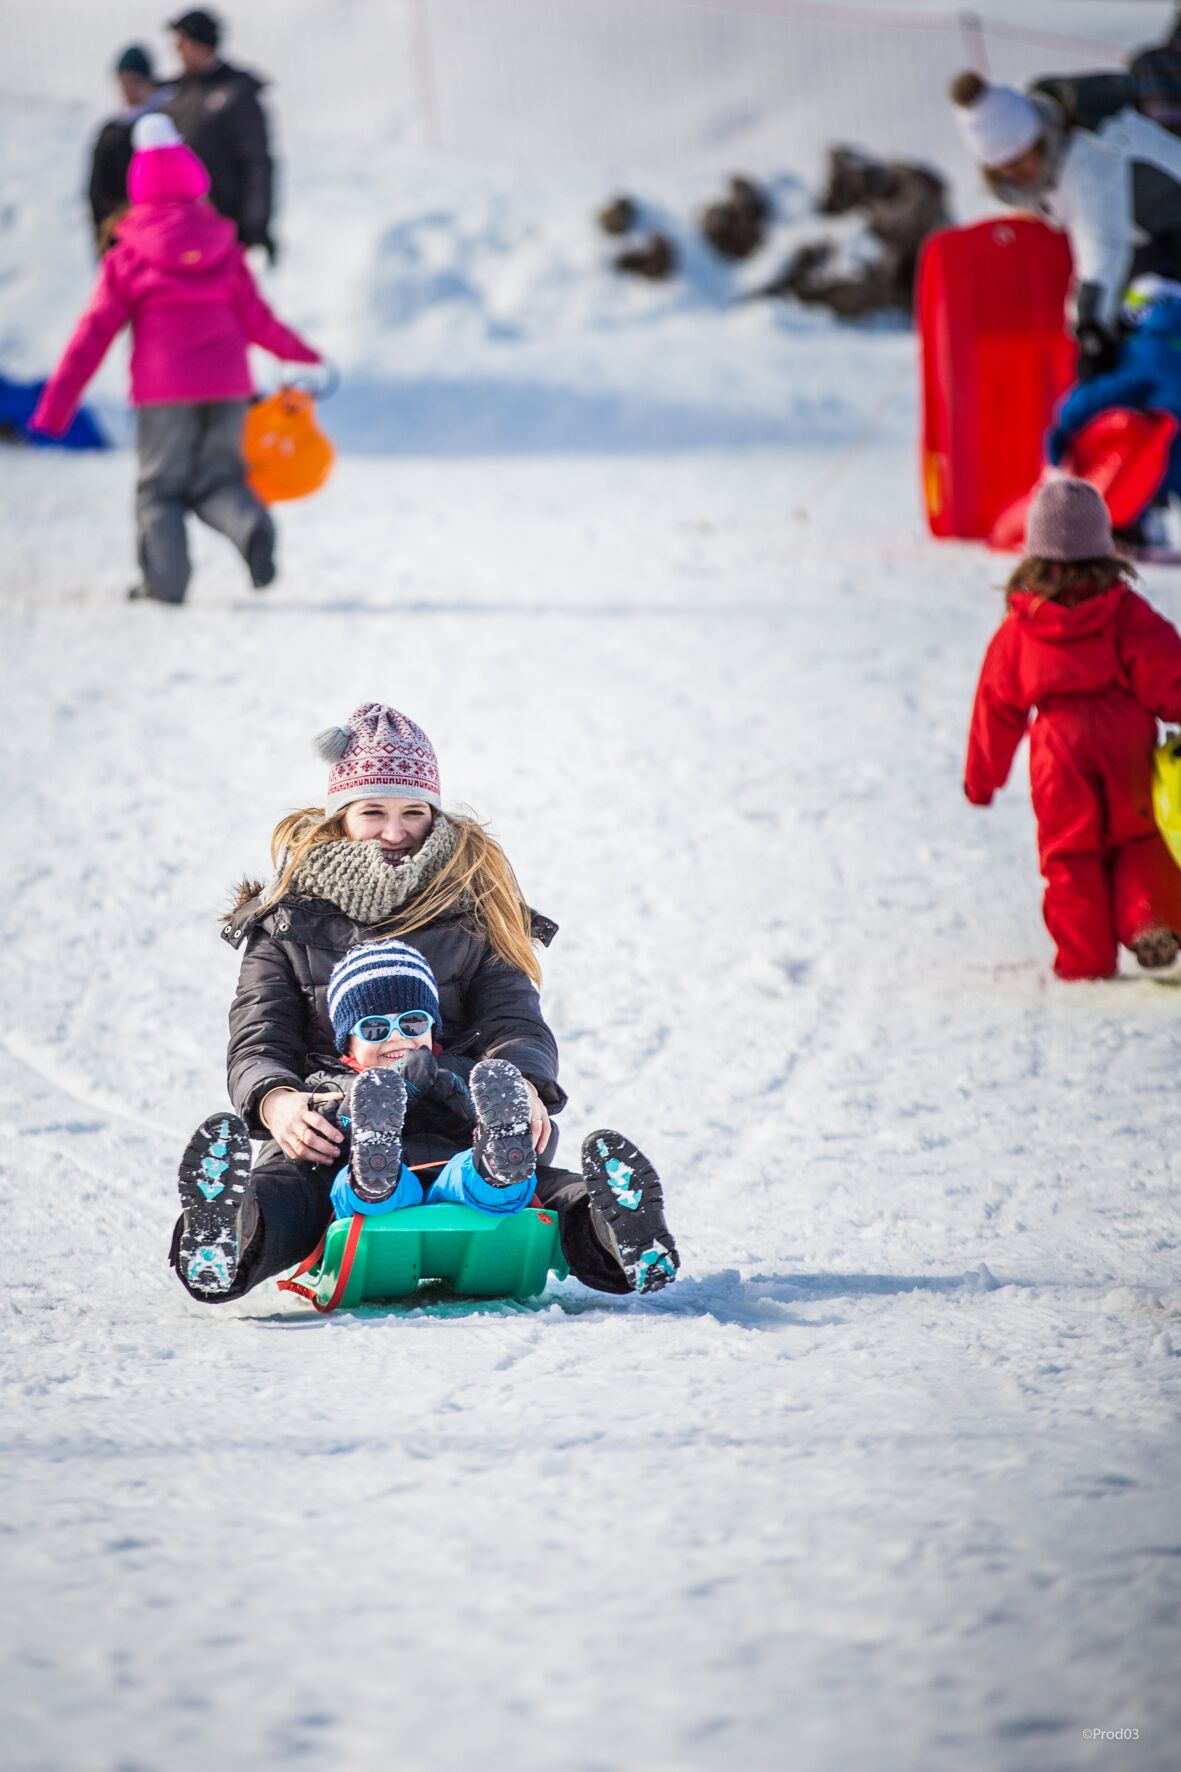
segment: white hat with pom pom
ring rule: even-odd
[[[442,811],[438,762],[432,744],[423,730],[399,711],[383,704],[369,703],[355,708],[346,725],[327,728],[312,741],[316,754],[331,765],[325,809],[330,816],[356,800],[378,797],[417,798]]]
[[[953,96],[958,121],[973,158],[986,169],[997,169],[1017,159],[1029,150],[1043,135],[1045,126],[1041,113],[1027,95],[1012,86],[1000,83],[992,84],[982,79],[963,83],[961,97]]]

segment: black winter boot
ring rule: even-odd
[[[469,1089],[477,1121],[473,1145],[476,1165],[481,1175],[495,1188],[524,1182],[536,1172],[536,1156],[531,1137],[529,1096],[524,1078],[514,1065],[505,1060],[485,1059],[474,1066],[469,1079]]]
[[[352,1087],[347,1110],[351,1143],[349,1163],[350,1183],[357,1196],[368,1203],[384,1201],[394,1192],[399,1182],[402,1165],[402,1138],[407,1102],[407,1087],[402,1076],[392,1069],[374,1068],[361,1072]]]
[[[604,1228],[633,1291],[651,1293],[672,1282],[681,1262],[664,1216],[662,1189],[656,1170],[642,1153],[618,1131],[602,1130],[589,1134],[582,1146],[582,1167],[597,1233]]]
[[[275,529],[270,517],[265,517],[258,524],[252,533],[248,543],[245,556],[253,588],[258,589],[268,588],[274,581],[277,573],[274,555],[275,549]]]
[[[179,1166],[178,1185],[183,1215],[175,1264],[189,1289],[199,1294],[219,1295],[230,1291],[243,1258],[259,1224],[259,1212],[250,1178],[251,1144],[245,1121],[232,1112],[208,1117],[192,1135]]]

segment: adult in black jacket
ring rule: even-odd
[[[233,67],[218,57],[221,23],[207,11],[189,11],[171,22],[182,70],[166,108],[182,137],[204,163],[210,178],[210,198],[217,210],[234,222],[243,246],[262,245],[273,262],[276,252],[271,236],[274,176],[266,118],[258,97],[267,82],[245,70]]]
[[[170,89],[157,83],[147,51],[138,45],[130,45],[119,57],[114,70],[123,101],[121,111],[104,124],[95,141],[88,184],[88,195],[97,245],[102,249],[107,242],[104,237],[104,224],[127,206],[127,176],[132,155],[131,135],[135,122],[148,112],[162,106],[170,96]]]
[[[280,822],[271,841],[277,874],[267,887],[245,882],[223,932],[228,943],[245,951],[229,1019],[228,1082],[230,1098],[252,1137],[266,1140],[239,1204],[222,1200],[223,1222],[210,1233],[178,1221],[170,1257],[189,1293],[209,1302],[236,1296],[301,1261],[315,1249],[332,1215],[329,1189],[341,1162],[342,1132],[309,1095],[307,1079],[339,1064],[326,994],[331,970],[348,948],[393,936],[423,953],[438,984],[443,1034],[436,1062],[465,1079],[479,1058],[506,1058],[523,1074],[529,1089],[538,1199],[558,1216],[565,1259],[574,1274],[595,1289],[627,1293],[637,1284],[637,1266],[595,1207],[584,1176],[549,1165],[558,1139],[550,1118],[564,1107],[556,1043],[541,1011],[534,940],[548,946],[557,926],[527,908],[503,852],[478,823],[442,811],[435,754],[423,731],[395,710],[371,702],[317,740],[318,753],[332,765],[325,805],[294,812]],[[197,1241],[220,1235],[227,1255],[226,1283],[217,1290],[190,1284],[182,1252]],[[448,1158],[460,1145],[431,1132],[407,1136],[404,1160],[411,1166]],[[646,1243],[667,1249],[669,1279],[677,1260],[654,1175]]]

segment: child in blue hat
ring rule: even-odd
[[[380,1215],[418,1204],[457,1203],[499,1215],[515,1214],[533,1198],[536,1158],[530,1131],[530,1103],[525,1079],[512,1063],[491,1057],[476,1063],[467,1079],[437,1061],[434,1049],[442,1028],[437,981],[423,954],[405,942],[393,940],[361,944],[349,950],[333,969],[328,986],[328,1005],[343,1072],[322,1072],[308,1078],[309,1089],[350,1138],[348,1161],[334,1178],[330,1197],[337,1217]],[[422,1177],[402,1162],[403,1137],[408,1132],[436,1132],[466,1146]]]

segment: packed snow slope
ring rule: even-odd
[[[981,815],[959,797],[959,750],[976,661],[997,613],[996,562],[922,539],[906,451],[868,452],[807,523],[792,514],[816,472],[817,454],[427,464],[348,460],[324,498],[287,516],[285,582],[262,601],[211,543],[189,609],[131,609],[119,601],[130,461],[13,457],[0,494],[8,562],[3,683],[9,725],[9,835],[0,921],[10,1119],[4,1154],[5,1737],[11,1765],[41,1772],[206,1767],[214,1743],[233,1766],[424,1767],[626,1768],[1068,1768],[1117,1764],[1083,1729],[1139,1727],[1138,1765],[1175,1764],[1180,1317],[1176,990],[1129,974],[1113,985],[1062,987],[1050,979],[1024,786]],[[176,1160],[191,1123],[225,1100],[220,1057],[236,966],[214,918],[238,872],[263,868],[271,819],[319,791],[308,735],[375,693],[424,721],[441,751],[446,793],[493,819],[531,899],[563,924],[546,962],[546,1004],[563,1047],[568,1151],[591,1126],[616,1123],[638,1137],[662,1168],[685,1267],[676,1285],[650,1302],[607,1300],[566,1281],[529,1308],[439,1304],[319,1320],[269,1287],[222,1310],[192,1305],[165,1267]],[[1154,575],[1156,601],[1181,619],[1176,589]]]
[[[1011,792],[973,811],[959,790],[963,734],[1006,563],[926,536],[916,500],[913,339],[899,328],[846,330],[708,296],[713,267],[668,290],[621,290],[608,276],[586,217],[605,180],[583,170],[293,146],[291,255],[275,295],[345,366],[335,478],[317,499],[281,511],[283,578],[267,595],[244,589],[241,568],[207,533],[183,610],[127,605],[134,457],[6,451],[0,480],[7,837],[0,857],[0,1039],[7,1059],[8,1129],[0,1154],[3,1759],[16,1772],[1068,1772],[1133,1764],[1173,1772],[1180,1736],[1181,1428],[1177,983],[1137,976],[1064,987],[1040,921],[1032,823],[1020,757]],[[562,925],[545,957],[544,1001],[564,1053],[564,1155],[595,1125],[621,1126],[655,1157],[684,1263],[674,1286],[648,1302],[559,1283],[528,1306],[439,1300],[322,1319],[268,1285],[236,1305],[202,1309],[180,1290],[166,1262],[176,1162],[192,1124],[224,1102],[225,1015],[237,963],[216,920],[237,877],[266,869],[270,827],[323,786],[308,738],[364,699],[381,696],[429,730],[440,754],[445,796],[490,821],[532,901]],[[25,96],[0,108],[7,367],[43,365],[88,282],[85,243],[70,235],[84,118]],[[296,216],[295,154],[353,209]],[[1148,593],[1181,622],[1177,576],[1146,575]]]

